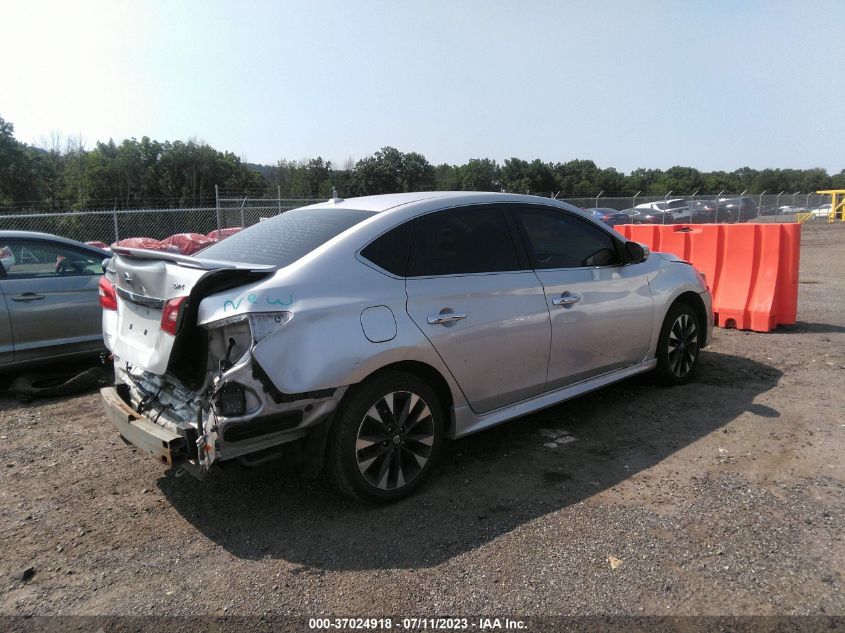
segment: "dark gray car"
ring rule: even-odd
[[[19,231],[0,231],[0,370],[16,369],[22,366],[97,352],[103,349],[98,284],[103,272],[102,263],[108,252],[71,240],[42,233]]]

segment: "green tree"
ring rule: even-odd
[[[353,195],[369,195],[400,192],[433,190],[436,183],[436,175],[434,167],[421,154],[414,152],[406,154],[392,147],[384,146],[372,156],[357,161],[347,186]]]
[[[14,138],[14,125],[0,117],[0,203],[9,204],[19,200],[33,200],[37,194],[37,190],[31,157],[23,145]]]
[[[499,191],[501,188],[500,169],[495,160],[485,158],[480,159],[470,159],[467,164],[459,168],[462,176],[461,188],[466,191]]]

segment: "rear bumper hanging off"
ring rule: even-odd
[[[177,465],[184,460],[185,452],[185,439],[179,435],[153,423],[135,411],[122,400],[114,387],[105,387],[100,390],[103,401],[106,417],[115,427],[121,436],[141,451],[152,456],[159,462],[172,466]]]

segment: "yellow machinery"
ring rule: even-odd
[[[835,190],[823,190],[815,192],[818,194],[827,195],[831,195],[831,210],[828,216],[828,222],[832,223],[838,220],[841,221],[845,221],[845,189],[839,189]]]

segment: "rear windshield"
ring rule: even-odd
[[[281,267],[289,265],[336,236],[376,213],[371,211],[324,208],[308,208],[288,211],[247,228],[203,250],[198,256],[204,259],[270,265]]]

